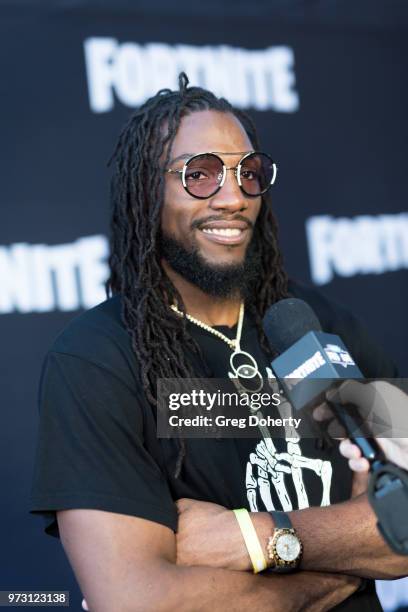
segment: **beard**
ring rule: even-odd
[[[254,237],[248,246],[243,263],[218,265],[208,263],[200,254],[197,247],[193,247],[189,250],[181,243],[172,237],[161,232],[159,239],[160,254],[175,272],[207,294],[217,298],[226,298],[234,296],[239,296],[245,300],[249,298],[257,279],[260,265],[260,253],[255,249]]]

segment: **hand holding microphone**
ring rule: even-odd
[[[398,415],[408,413],[408,395],[396,386],[384,381],[377,381],[364,384],[351,380],[344,383],[334,391],[327,394],[329,400],[334,397],[342,404],[350,403],[356,405],[358,409],[366,413],[380,414],[389,407]],[[383,451],[387,460],[408,471],[408,438],[403,438],[376,436],[376,440]],[[369,470],[369,463],[362,455],[360,449],[347,438],[340,443],[340,451],[349,461],[349,466],[353,471],[362,472]],[[314,414],[317,421],[325,417],[324,410],[315,409]]]
[[[399,554],[408,555],[408,479],[408,473],[387,459],[382,447],[373,436],[373,430],[367,431],[366,423],[348,394],[338,397],[338,383],[345,379],[364,379],[363,375],[339,336],[322,332],[319,321],[311,308],[301,300],[289,298],[279,301],[269,308],[264,317],[264,330],[270,345],[280,354],[271,362],[271,368],[295,411],[315,407],[327,400],[332,411],[369,465],[370,476],[367,494],[370,503],[378,519],[377,526],[382,536],[393,551]],[[370,397],[374,389],[368,385],[357,386],[360,395]],[[379,422],[371,419],[372,423],[383,428],[389,426],[380,413]],[[372,408],[372,397],[367,407]],[[361,395],[362,387],[366,388]]]

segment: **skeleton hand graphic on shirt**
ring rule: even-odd
[[[309,507],[309,502],[303,478],[303,470],[307,469],[313,471],[322,483],[322,496],[320,506],[330,505],[330,491],[332,476],[332,466],[330,461],[305,457],[302,453],[299,436],[295,430],[289,428],[285,439],[286,445],[286,452],[278,452],[267,427],[258,426],[263,438],[256,446],[255,452],[251,453],[246,467],[246,485],[248,502],[251,511],[258,511],[258,494],[267,512],[274,509],[288,511],[294,508],[287,489],[285,479],[291,478],[297,497],[295,508],[299,509]],[[280,393],[278,382],[271,369],[266,367],[267,383],[274,393]],[[228,375],[240,393],[245,392],[245,388],[239,378],[238,373],[235,369]],[[283,418],[292,415],[292,409],[289,403],[284,400],[279,406],[278,411]],[[275,490],[282,508],[275,508],[272,495],[272,486]],[[257,414],[262,418],[262,412],[258,409]],[[257,376],[261,376],[258,368],[256,368]]]
[[[302,453],[299,438],[286,438],[287,452],[277,452],[272,438],[265,438],[256,445],[255,452],[251,452],[246,471],[246,484],[248,501],[251,511],[258,511],[258,493],[267,511],[274,510],[275,506],[272,497],[272,487],[274,487],[281,506],[278,510],[290,511],[294,508],[288,493],[284,478],[292,478],[297,497],[296,508],[304,508],[309,506],[308,496],[304,485],[302,473],[304,469],[312,470],[321,479],[323,488],[321,506],[330,505],[330,489],[332,474],[332,467],[330,461],[305,457]]]

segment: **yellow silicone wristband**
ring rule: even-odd
[[[267,568],[267,563],[255,529],[249,514],[245,508],[233,510],[239,525],[252,564],[254,573],[258,573]]]

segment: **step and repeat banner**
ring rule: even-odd
[[[79,606],[80,595],[58,541],[42,535],[41,520],[26,514],[38,418],[36,398],[39,373],[46,350],[56,335],[73,316],[103,300],[108,257],[109,172],[106,166],[121,128],[131,111],[162,87],[176,87],[178,73],[184,69],[192,82],[210,89],[251,113],[258,126],[263,149],[274,157],[280,170],[273,198],[287,267],[292,277],[310,283],[360,316],[374,337],[396,361],[402,374],[407,375],[408,311],[408,184],[407,177],[408,123],[407,118],[408,10],[393,2],[371,2],[365,11],[338,11],[318,8],[326,3],[295,2],[258,4],[208,2],[192,11],[186,3],[91,1],[0,2],[1,78],[0,288],[1,386],[2,423],[0,444],[1,506],[0,590],[71,590],[71,602]],[[386,610],[408,605],[408,585],[402,581],[377,585]]]

